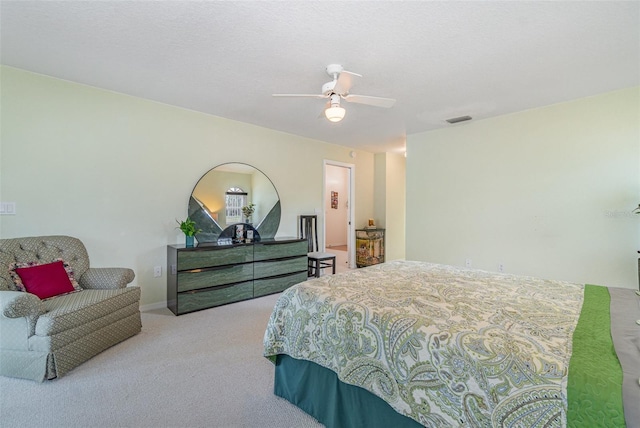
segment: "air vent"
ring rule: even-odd
[[[447,123],[453,124],[465,121],[471,120],[473,118],[469,116],[460,116],[462,117],[451,118],[446,120]]]

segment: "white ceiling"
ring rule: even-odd
[[[483,1],[406,2],[232,1],[0,1],[1,64],[332,143],[378,152],[404,150],[406,135],[448,126],[444,119],[465,115],[480,119],[640,85],[640,1]],[[353,86],[351,93],[394,98],[398,101],[390,110],[344,102],[347,113],[343,122],[331,123],[319,117],[325,100],[309,98],[273,98],[272,93],[320,93],[321,85],[330,80],[323,69],[330,63],[341,63],[346,69],[364,75]]]

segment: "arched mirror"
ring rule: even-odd
[[[279,197],[274,185],[266,175],[256,168],[247,164],[239,163],[227,163],[215,167],[203,175],[194,187],[189,202],[188,214],[191,219],[196,222],[197,228],[202,230],[196,236],[199,243],[217,242],[224,231],[243,223],[252,225],[262,239],[274,238],[279,226],[281,214]]]

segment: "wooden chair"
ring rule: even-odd
[[[308,276],[320,277],[321,269],[332,267],[332,274],[336,274],[336,258],[335,254],[324,252],[320,252],[318,247],[317,224],[317,215],[300,215],[300,237],[307,240],[308,244]]]

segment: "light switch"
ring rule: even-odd
[[[0,202],[0,215],[15,215],[16,213],[16,203],[14,202]]]

